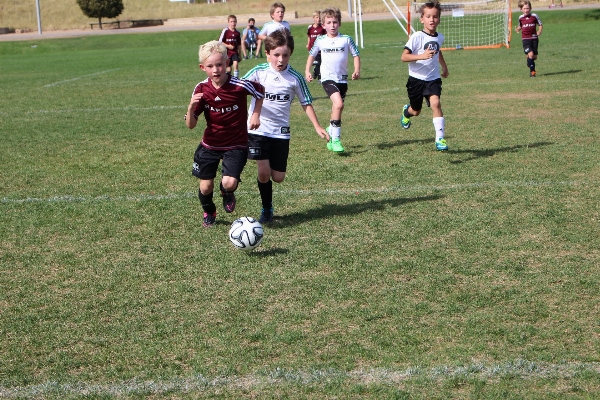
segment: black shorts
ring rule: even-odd
[[[249,140],[248,159],[255,160],[269,160],[271,169],[280,172],[286,172],[289,153],[289,148],[290,140],[267,137],[250,133],[249,135]]]
[[[442,82],[441,77],[432,81],[424,81],[409,75],[408,81],[406,85],[411,108],[416,111],[420,111],[422,108],[423,98],[425,98],[428,106],[430,106],[429,97],[433,95],[441,96],[442,88]]]
[[[538,55],[538,46],[539,40],[537,39],[525,39],[527,40],[522,40],[524,53],[527,54],[532,51],[534,55]]]
[[[332,80],[327,80],[322,82],[322,84],[323,88],[328,96],[329,98],[334,93],[335,93],[339,92],[342,98],[342,100],[345,100],[346,95],[348,88],[348,84],[346,83],[338,83]]]
[[[235,61],[239,62],[240,60],[240,58],[238,54],[236,53],[237,54],[233,54],[230,58],[229,56],[230,64],[231,66],[233,63],[233,61]]]
[[[216,177],[217,172],[220,161],[223,160],[222,165],[222,175],[233,177],[240,181],[241,174],[247,162],[247,149],[238,149],[222,151],[211,150],[204,147],[200,143],[194,155],[194,161],[192,169],[192,175],[203,180],[210,180]]]

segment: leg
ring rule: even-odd
[[[216,220],[216,207],[213,201],[214,181],[213,179],[200,179],[199,186],[199,191],[198,195],[203,211],[203,227],[210,227],[214,225]]]
[[[248,59],[247,50],[247,46],[246,41],[242,41],[242,45],[241,45],[243,57],[244,59]]]

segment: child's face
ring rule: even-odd
[[[318,15],[314,15],[313,17],[313,21],[314,25],[316,25],[320,24],[320,16]]]
[[[200,64],[200,68],[207,74],[208,78],[212,81],[215,86],[219,87],[227,81],[226,69],[229,61],[222,53],[213,53]]]
[[[281,22],[283,21],[285,12],[283,8],[279,7],[277,8],[276,8],[272,15],[273,20],[277,22]]]
[[[228,25],[230,30],[235,30],[237,25],[237,20],[233,18],[230,18],[228,21]]]
[[[269,56],[269,62],[272,68],[280,72],[284,70],[287,66],[292,53],[288,46],[281,46],[266,52]]]
[[[324,23],[323,25],[327,32],[328,36],[332,37],[337,36],[340,24],[339,23],[338,19],[335,17],[325,17],[324,19]]]
[[[424,30],[428,33],[435,33],[436,29],[440,22],[439,11],[435,8],[424,8],[420,21],[424,26]]]
[[[531,8],[528,4],[524,4],[521,9],[524,15],[529,15],[531,10]]]

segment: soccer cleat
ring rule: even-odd
[[[331,149],[332,151],[337,153],[344,152],[344,147],[343,147],[339,138],[334,138],[333,140],[332,138]]]
[[[223,197],[223,205],[224,209],[227,213],[231,213],[235,210],[236,202],[236,198],[234,193],[232,192],[221,192],[221,196]]]
[[[211,227],[215,224],[216,218],[216,212],[214,212],[211,214],[205,212],[203,215],[203,227],[207,227],[205,228]]]
[[[406,109],[407,111],[410,106],[411,105],[407,104],[403,107],[402,116],[401,120],[400,118],[401,126],[405,129],[406,129],[410,128],[411,124],[410,118],[407,118],[404,114],[404,112]]]
[[[448,147],[445,139],[441,139],[435,142],[436,148],[439,151],[447,151],[448,149]]]
[[[530,77],[536,77],[536,71],[531,71],[530,73]]]
[[[327,148],[329,151],[333,151],[332,144],[332,139],[330,133],[330,126],[327,126],[326,128],[326,132],[330,135],[330,139],[327,143]]]
[[[273,207],[270,207],[270,209],[266,211],[263,207],[258,221],[262,224],[269,223],[273,221],[273,215],[274,211]]]

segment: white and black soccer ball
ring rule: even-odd
[[[260,245],[264,235],[263,227],[258,221],[251,217],[241,217],[233,222],[229,231],[229,239],[236,248],[246,251],[252,250]]]

